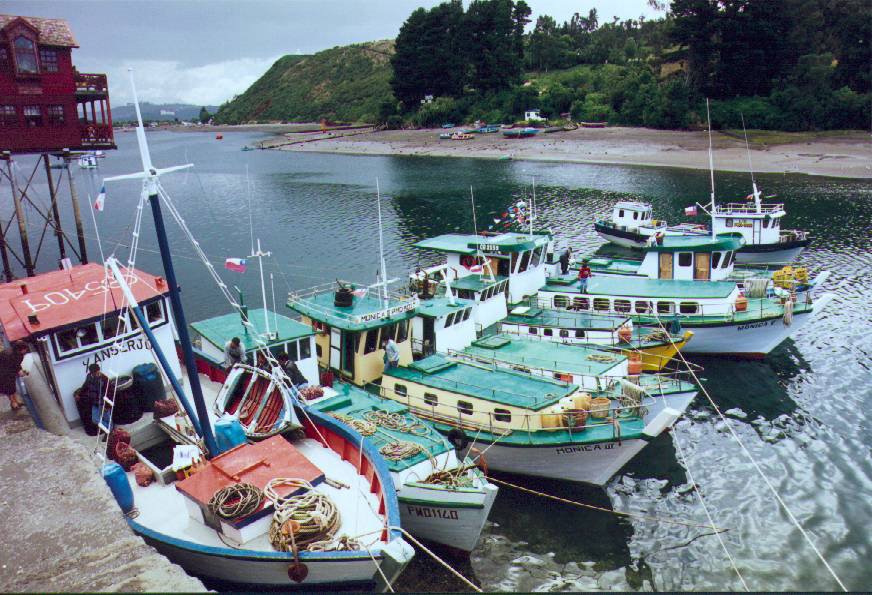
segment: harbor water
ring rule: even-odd
[[[813,271],[832,270],[825,288],[836,296],[826,310],[762,362],[696,358],[706,390],[729,421],[724,423],[701,394],[672,432],[657,439],[602,489],[504,475],[499,478],[557,496],[646,517],[623,517],[545,500],[502,487],[481,543],[468,560],[442,552],[458,569],[488,590],[739,590],[743,587],[694,490],[696,484],[716,525],[729,530],[719,535],[750,590],[832,590],[839,587],[783,511],[728,430],[730,426],[849,589],[865,590],[872,581],[870,522],[872,518],[872,432],[867,404],[872,398],[872,307],[872,181],[769,174],[756,176],[767,202],[784,202],[788,213],[782,227],[808,230],[813,241],[800,260]],[[204,133],[149,132],[153,160],[158,167],[194,162],[196,168],[162,177],[163,184],[207,254],[219,269],[226,257],[245,257],[252,252],[251,231],[273,255],[265,261],[268,301],[282,312],[288,291],[344,279],[372,284],[378,268],[377,179],[381,190],[388,275],[403,281],[410,270],[438,259],[410,248],[419,239],[445,232],[473,232],[470,187],[474,191],[478,229],[488,229],[513,201],[530,200],[532,181],[536,180],[537,227],[548,227],[569,241],[575,252],[592,251],[603,243],[592,230],[593,219],[608,214],[615,200],[635,198],[653,202],[656,218],[681,221],[684,207],[709,197],[708,171],[658,168],[489,160],[359,156],[239,150],[262,137],[246,133],[225,133],[221,142]],[[113,252],[126,261],[140,190],[136,181],[108,184],[104,212],[95,214],[96,230],[86,203],[83,209],[90,260],[97,261]],[[173,221],[168,226],[189,321],[228,312],[207,271]],[[103,177],[141,170],[134,134],[117,134],[119,150],[108,152],[97,170],[73,170],[81,200],[92,202]],[[420,551],[396,588],[415,590],[454,590],[463,586]],[[146,211],[136,266],[157,274],[161,269],[150,213]],[[721,200],[745,197],[751,186],[749,174],[717,173],[717,195]],[[245,275],[221,270],[225,281],[242,289],[249,305],[261,300],[254,260]],[[56,244],[50,234],[41,242],[40,271],[54,267]],[[66,190],[61,189],[65,232],[75,236]],[[48,187],[34,183],[35,202],[47,206]],[[36,214],[29,213],[31,243],[41,234]],[[21,159],[18,178],[25,179],[36,161]],[[701,527],[662,523],[657,518],[678,519]]]

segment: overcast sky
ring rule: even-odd
[[[80,48],[73,51],[74,62],[81,72],[106,72],[110,78],[110,91],[113,104],[121,105],[131,100],[126,69],[134,66],[140,99],[157,103],[177,102],[216,105],[245,90],[280,56],[290,53],[312,53],[338,45],[395,37],[404,20],[418,6],[431,7],[442,0],[36,0],[4,0],[0,5],[0,12],[7,14],[63,18],[69,21]],[[622,19],[659,16],[644,0],[528,0],[536,16],[547,13],[562,22],[576,12],[586,13],[596,7],[601,23],[615,15]]]

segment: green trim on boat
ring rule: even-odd
[[[615,437],[614,428],[611,423],[592,426],[579,430],[544,430],[527,432],[523,430],[517,430],[508,435],[504,436],[500,433],[493,433],[486,431],[466,431],[468,436],[475,437],[477,442],[484,444],[496,443],[502,446],[518,447],[569,446],[589,445],[593,446],[626,440],[644,438],[644,422],[641,418],[636,417],[620,420],[621,432],[620,438]],[[441,432],[446,434],[456,427],[436,421],[430,422]]]
[[[413,247],[443,252],[470,255],[478,254],[480,247],[482,251],[506,253],[520,252],[547,245],[551,235],[535,232],[531,238],[529,234],[514,232],[508,232],[490,236],[470,234],[445,234],[417,242]]]
[[[408,302],[394,298],[389,299],[386,307],[377,291],[371,291],[363,296],[352,296],[352,307],[338,307],[334,305],[334,292],[330,291],[304,297],[290,297],[287,306],[298,313],[330,326],[348,331],[360,331],[384,327],[399,321],[411,319],[416,313],[411,301]],[[389,317],[380,318],[378,314],[386,310],[393,312]]]
[[[643,248],[647,251],[660,252],[692,251],[697,252],[707,252],[733,250],[739,250],[745,243],[741,235],[737,233],[722,233],[713,238],[707,235],[664,235],[662,242]]]
[[[422,300],[415,314],[425,317],[436,318],[445,316],[451,313],[461,311],[466,308],[473,306],[475,301],[455,298],[453,305],[447,297],[435,297]]]
[[[448,502],[413,498],[405,497],[398,493],[397,498],[400,503],[423,506],[428,506],[442,508],[458,508],[479,509],[484,508],[484,503],[462,502]]]
[[[264,309],[253,309],[248,312],[248,319],[253,328],[243,325],[240,313],[234,313],[218,316],[195,322],[190,324],[191,328],[219,350],[223,351],[226,343],[233,337],[239,337],[247,350],[255,349],[257,345],[253,333],[262,337],[266,331],[264,316]],[[277,338],[266,341],[268,346],[278,345],[285,342],[311,336],[314,332],[311,327],[286,316],[267,311],[270,324],[270,330],[277,333]]]

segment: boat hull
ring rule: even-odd
[[[783,317],[777,317],[750,322],[738,323],[732,322],[713,325],[699,325],[682,321],[682,327],[694,331],[694,339],[683,349],[684,353],[693,354],[727,355],[748,358],[763,358],[791,335],[811,320],[819,305],[815,303],[815,310],[794,315],[792,323],[788,326],[784,324]]]
[[[414,484],[403,486],[398,495],[398,501],[402,526],[411,533],[423,539],[469,553],[475,548],[498,491],[497,487],[492,484],[486,484],[483,489],[454,490],[437,486],[427,487]]]
[[[617,229],[613,227],[604,225],[599,223],[595,223],[594,228],[597,234],[605,240],[617,245],[629,248],[641,248],[645,246],[650,237],[637,232]]]
[[[637,349],[622,349],[621,354],[629,358],[633,353],[638,353],[641,359],[643,371],[652,372],[657,372],[662,370],[675,356],[680,349],[687,352],[686,345],[690,343],[694,335],[692,332],[685,332],[685,337],[681,340],[654,346],[644,347]]]
[[[808,244],[808,239],[789,242],[781,242],[777,244],[763,244],[745,245],[737,252],[735,258],[737,263],[784,265],[794,262],[805,248]]]

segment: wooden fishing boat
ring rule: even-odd
[[[605,128],[608,124],[608,122],[581,122],[580,125],[584,128]]]
[[[573,384],[505,369],[461,362],[437,354],[407,366],[386,370],[381,385],[381,396],[406,404],[413,413],[430,421],[451,440],[460,453],[477,446],[486,458],[489,468],[506,472],[602,485],[652,439],[674,424],[682,412],[666,405],[653,414],[645,411],[638,400],[623,405],[619,396],[600,393],[593,398]]]
[[[248,438],[256,440],[262,439],[298,428],[299,424],[293,412],[293,401],[291,385],[283,375],[272,374],[262,369],[243,364],[237,364],[232,367],[224,384],[218,394],[215,403],[215,413],[220,418],[238,420]]]
[[[450,138],[452,140],[471,140],[474,136],[468,132],[458,132],[452,134]]]
[[[539,129],[534,128],[530,127],[525,128],[505,129],[501,132],[505,138],[526,138],[534,136],[539,133]]]
[[[381,398],[345,383],[333,385],[333,391],[325,391],[324,396],[308,402],[309,406],[338,419],[363,435],[384,458],[397,492],[402,526],[419,538],[468,552],[475,547],[498,490],[470,460],[459,459],[453,445],[428,422],[412,415],[405,405]]]

